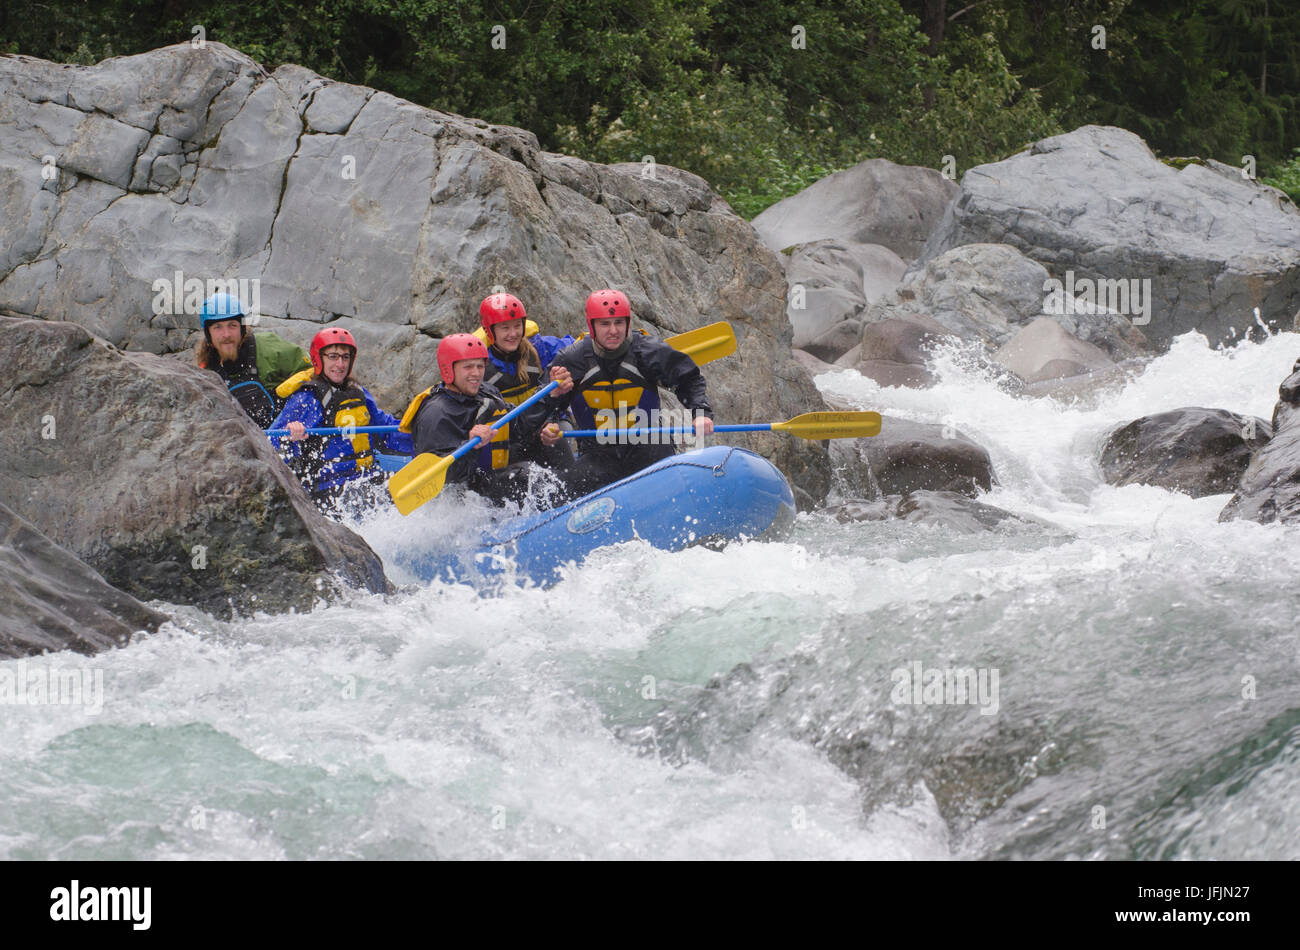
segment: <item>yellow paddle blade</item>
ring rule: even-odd
[[[454,460],[451,456],[439,457],[431,453],[425,453],[418,456],[389,478],[388,487],[392,500],[403,516],[407,515],[440,493],[445,485],[446,473]]]
[[[735,351],[737,345],[734,332],[728,323],[722,321],[667,338],[663,341],[673,348],[692,357],[697,365],[702,365],[729,355]]]
[[[772,424],[771,430],[787,432],[801,438],[816,440],[843,438],[868,437],[878,435],[881,429],[881,415],[876,411],[843,411],[839,412],[818,412],[806,413],[785,422]]]

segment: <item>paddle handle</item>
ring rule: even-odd
[[[504,425],[546,396],[559,386],[558,382],[553,381],[541,389],[531,397],[511,411],[492,422],[488,428],[495,430]],[[462,457],[479,445],[481,440],[475,436],[455,451],[450,458],[454,461]]]
[[[399,431],[399,426],[393,425],[344,428],[343,427],[319,427],[306,429],[306,434],[314,436],[331,435],[337,435],[346,432],[357,434],[376,434],[391,433]],[[267,436],[271,438],[289,436],[289,429],[285,428],[265,430]]]
[[[685,434],[694,435],[696,430],[686,427],[666,427],[653,429],[574,430],[562,432],[563,436],[573,438],[581,437],[592,438],[622,435],[635,435],[639,436],[653,434],[668,435]],[[771,431],[772,423],[763,424],[740,424],[714,426],[713,433],[761,431]]]

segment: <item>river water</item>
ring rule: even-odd
[[[462,586],[407,584],[391,597],[362,595],[306,613],[219,621],[194,609],[163,606],[177,619],[156,635],[89,660],[67,655],[1,663],[0,671],[86,668],[102,673],[102,704],[0,706],[0,857],[7,858],[1299,858],[1300,833],[1300,527],[1216,522],[1227,495],[1196,500],[1157,488],[1103,486],[1094,458],[1107,431],[1137,416],[1197,404],[1267,417],[1300,349],[1300,335],[1284,334],[1221,351],[1188,334],[1129,382],[1074,403],[1012,396],[956,354],[940,361],[942,383],[926,391],[883,389],[849,371],[817,378],[831,403],[955,426],[990,450],[999,484],[982,499],[1024,518],[981,533],[897,522],[841,524],[825,513],[801,515],[790,541],[664,553],[636,543],[603,550],[549,591],[518,589],[485,598]],[[430,536],[467,529],[483,512],[449,495],[407,518],[379,515],[359,528],[387,563]],[[941,688],[945,670],[973,670],[972,692]]]

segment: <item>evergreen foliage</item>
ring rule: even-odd
[[[191,40],[193,27],[272,68],[291,61],[338,80],[370,85],[427,106],[530,129],[545,147],[604,162],[644,160],[680,166],[705,177],[746,217],[835,170],[874,156],[939,168],[950,155],[959,172],[1014,152],[1036,139],[1087,123],[1120,125],[1144,137],[1159,154],[1210,157],[1238,166],[1250,154],[1264,176],[1295,195],[1300,168],[1293,153],[1300,143],[1300,4],[1269,0],[845,0],[837,5],[781,0],[560,0],[545,4],[507,4],[481,0],[283,0],[271,5],[225,0],[103,0],[47,4],[38,0],[10,0],[0,8],[0,51],[84,64]]]

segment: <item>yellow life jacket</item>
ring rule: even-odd
[[[369,425],[370,418],[364,392],[359,386],[336,388],[327,381],[314,378],[314,370],[307,369],[294,374],[279,385],[276,390],[277,395],[286,400],[305,385],[321,406],[324,416],[323,427],[358,428]],[[368,434],[356,433],[350,439],[353,451],[352,457],[358,469],[369,467],[375,463]]]
[[[540,332],[539,325],[530,319],[525,320],[524,334],[526,338],[531,338]],[[482,326],[472,332],[486,345],[490,345],[487,332]]]
[[[611,378],[589,380],[590,385],[580,393],[591,414],[596,429],[628,428],[627,413],[641,406],[647,383],[629,364],[624,363],[619,366],[626,374]]]
[[[530,365],[522,376],[518,374],[511,376],[498,369],[495,364],[490,363],[489,368],[494,373],[483,381],[498,389],[506,401],[513,407],[518,406],[538,390],[542,377],[541,368]]]
[[[509,463],[509,436],[510,422],[493,431],[493,438],[489,441],[490,453],[490,463],[493,470],[505,468]],[[476,424],[491,424],[496,419],[508,413],[515,406],[496,407],[491,400],[484,398],[478,415],[476,419]]]
[[[399,431],[406,433],[411,433],[414,419],[425,399],[432,393],[433,389],[432,387],[416,395],[406,409],[399,423]]]
[[[539,367],[530,367],[528,372],[522,376],[517,373],[513,376],[508,375],[497,367],[493,361],[489,360],[488,370],[491,374],[483,380],[499,390],[506,401],[513,407],[518,406],[534,393],[541,383],[541,371]],[[539,326],[530,319],[525,321],[525,338],[531,338],[539,333]],[[481,327],[475,331],[475,335],[487,345],[491,346],[487,332]]]
[[[507,423],[494,431],[489,445],[491,449],[490,462],[492,469],[500,469],[509,465],[509,434],[510,424]],[[424,401],[432,395],[436,387],[432,387],[416,395],[403,414],[399,426],[399,431],[411,433],[414,420]],[[491,424],[493,420],[507,413],[513,407],[509,405],[503,408],[495,407],[492,401],[486,397],[480,397],[480,408],[471,426],[479,424]]]

